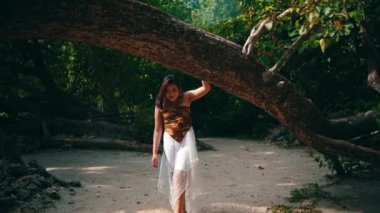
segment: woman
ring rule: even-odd
[[[183,92],[181,87],[173,75],[169,75],[164,78],[155,102],[155,124],[153,138],[153,153],[151,163],[154,168],[158,168],[158,151],[163,130],[164,129],[163,141],[164,151],[161,161],[158,188],[162,192],[169,192],[169,198],[171,206],[175,213],[194,212],[192,202],[199,193],[198,185],[199,181],[196,171],[198,160],[195,137],[191,122],[190,108],[190,104],[194,101],[204,96],[210,91],[211,87],[208,82],[202,81],[202,86],[194,90]]]

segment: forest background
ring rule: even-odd
[[[154,100],[163,76],[175,73],[185,90],[196,88],[200,85],[200,81],[186,75],[142,59],[118,51],[66,41],[39,40],[2,41],[0,45],[0,70],[1,80],[0,96],[1,100],[0,117],[3,138],[13,134],[39,137],[66,133],[88,135],[104,133],[108,128],[97,127],[87,133],[61,120],[60,124],[51,125],[55,119],[71,119],[77,121],[105,121],[127,127],[116,134],[150,145],[153,131],[153,116]],[[299,35],[304,34],[306,23],[319,22],[319,28],[296,51],[295,55],[288,61],[281,74],[290,80],[303,95],[311,100],[328,118],[338,118],[368,111],[380,111],[379,94],[367,84],[368,65],[361,31],[357,23],[365,22],[375,48],[378,49],[380,20],[376,15],[380,10],[380,4],[376,1],[355,1],[351,0],[339,1],[281,1],[241,0],[237,1],[223,0],[199,0],[183,1],[145,0],[144,2],[154,6],[192,25],[237,43],[243,45],[251,30],[260,20],[280,13],[290,6],[298,9],[297,13],[280,22],[266,24],[267,31],[255,43],[253,54],[260,62],[269,67],[276,63]],[[276,120],[252,104],[228,94],[215,87],[208,96],[192,105],[193,120],[196,132],[199,137],[228,137],[263,138],[280,124]],[[286,144],[296,141],[292,135],[287,133],[285,138]],[[2,153],[6,152],[7,148],[2,147]]]
[[[241,61],[241,55],[231,58],[243,63],[251,59],[254,66],[247,67],[269,68],[281,60],[290,50],[294,51],[276,77],[284,82],[284,75],[302,96],[297,93],[286,93],[271,84],[264,84],[262,79],[252,78],[245,82],[241,77],[261,76],[263,69],[250,76],[246,71],[233,70],[234,81],[228,82],[229,76],[221,76],[226,70],[212,67],[202,72],[187,73],[201,76],[211,70],[218,79],[213,82],[225,90],[213,85],[212,91],[204,98],[192,104],[192,115],[194,128],[198,137],[219,137],[257,139],[266,139],[286,146],[300,144],[292,132],[323,154],[313,154],[320,166],[327,166],[339,175],[352,174],[356,171],[376,171],[379,153],[380,82],[378,72],[379,63],[380,19],[380,2],[373,0],[358,1],[354,0],[279,0],[144,0],[143,2],[153,6],[205,32],[191,28],[187,37],[200,43],[188,44],[206,52],[201,39],[207,38],[209,43],[221,41],[221,48],[229,51],[225,54],[235,56],[233,47],[228,50],[229,40],[243,47],[253,27],[262,24],[263,30],[252,43],[252,53]],[[0,187],[0,207],[10,208],[21,203],[15,199],[28,200],[38,189],[30,182],[37,182],[47,193],[50,198],[56,199],[55,183],[61,186],[80,186],[80,182],[65,182],[54,177],[36,162],[24,164],[20,156],[47,147],[71,148],[75,146],[121,148],[151,152],[154,119],[153,114],[155,97],[163,77],[169,74],[175,74],[186,91],[201,86],[200,80],[183,74],[184,67],[180,72],[124,52],[100,47],[122,44],[114,34],[108,42],[97,46],[76,42],[65,21],[80,21],[79,29],[87,19],[56,20],[54,15],[45,17],[44,3],[57,9],[74,7],[79,15],[94,17],[92,13],[99,6],[105,8],[143,8],[155,15],[149,22],[154,22],[154,18],[161,17],[166,28],[161,31],[147,24],[148,35],[158,36],[150,41],[141,41],[138,32],[132,32],[131,41],[148,44],[177,36],[181,31],[165,34],[177,21],[148,8],[130,1],[111,1],[95,1],[54,4],[50,2],[26,3],[22,1],[0,3]],[[63,30],[71,41],[43,39],[16,39],[29,38],[28,30],[42,26],[23,18],[22,14],[30,15],[38,20],[38,14],[31,12],[29,5],[44,12],[40,21],[59,24],[44,36]],[[89,28],[91,33],[104,39],[115,25],[97,20]],[[272,101],[261,100],[255,88],[243,96],[240,88],[253,89],[246,83],[256,79],[258,87],[264,90],[262,98],[276,95]],[[163,60],[148,49],[147,53],[141,53],[146,59],[153,54],[157,62],[167,62],[175,59]],[[207,67],[208,63],[215,65],[213,58],[209,57],[196,66]],[[79,40],[90,43],[91,34],[87,41],[86,31],[77,31],[85,34]],[[197,64],[199,51],[188,55]],[[304,116],[315,106],[318,110],[314,115]],[[276,118],[287,124],[291,131],[283,128]],[[223,91],[248,98],[250,103]],[[116,35],[129,36],[125,31],[115,31]],[[338,131],[346,128],[354,131],[347,134]],[[6,10],[12,7],[21,18]],[[300,37],[304,39],[299,46],[293,47]],[[208,36],[207,31],[226,39]],[[334,140],[325,140],[327,137],[344,140],[351,143]],[[290,103],[296,110],[288,109],[285,103]],[[331,122],[322,123],[324,114]],[[182,44],[172,46],[168,46],[176,51]],[[307,98],[312,104],[304,104],[303,97]],[[282,18],[277,18],[285,11],[290,12]],[[238,80],[245,84],[241,87],[234,82]],[[210,148],[201,141],[197,142],[205,148]],[[213,55],[217,58],[224,54],[220,52]],[[82,5],[91,11],[81,11]],[[235,63],[227,69],[239,67]],[[310,107],[302,113],[302,106]],[[40,38],[38,33],[30,37]],[[251,103],[260,104],[260,109]],[[68,15],[71,10],[63,9]],[[131,9],[134,15],[141,15]],[[274,89],[273,93],[268,92],[269,88]]]

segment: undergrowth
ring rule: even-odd
[[[321,186],[315,183],[305,184],[302,188],[292,190],[290,193],[290,197],[286,199],[292,204],[288,205],[272,205],[269,212],[276,213],[322,213],[321,210],[316,209],[316,205],[319,201],[326,200],[334,203],[339,204],[340,200],[329,192],[325,190],[325,186]]]

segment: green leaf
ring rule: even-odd
[[[324,12],[323,10],[324,14],[324,15],[328,16],[331,12],[331,8],[329,7],[324,8]]]
[[[329,35],[332,39],[336,34],[336,30],[331,31],[329,33]]]
[[[306,33],[306,29],[305,25],[302,25],[299,30],[299,35],[302,35]]]
[[[319,12],[321,11],[321,7],[320,6],[316,6],[316,11]]]
[[[358,10],[354,10],[356,11],[352,11],[348,14],[350,15],[348,16],[354,19],[358,22],[361,21],[362,17],[362,13]]]
[[[272,21],[267,23],[266,22],[265,27],[268,28],[266,29],[270,31],[273,27],[273,22]]]
[[[322,50],[323,54],[328,46],[328,42],[324,39],[320,39],[319,42],[320,48],[321,46],[321,52]]]
[[[273,10],[273,6],[266,6],[265,9],[265,11],[269,11]]]
[[[308,19],[308,20],[311,25],[315,25],[318,24],[319,20],[319,14],[315,11],[310,13],[309,12]]]
[[[345,25],[344,26],[344,35],[347,36],[351,34],[351,29],[352,29],[355,27],[351,24],[347,24]]]

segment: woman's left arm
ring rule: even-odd
[[[190,103],[206,95],[211,89],[211,84],[206,81],[203,81],[202,79],[202,86],[196,89],[185,92],[185,96],[186,98]]]

